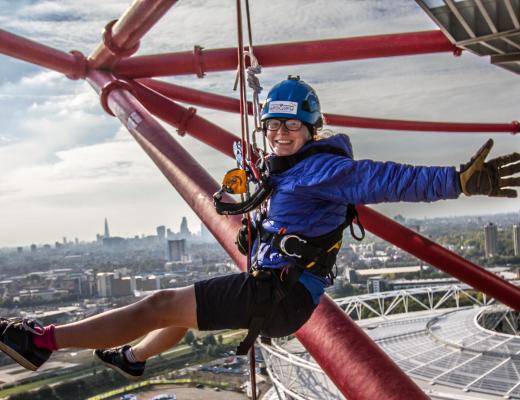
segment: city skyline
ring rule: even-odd
[[[166,239],[169,234],[182,234],[186,222],[189,233],[196,236],[207,235],[212,235],[199,219],[194,220],[198,223],[197,228],[194,228],[194,222],[189,222],[184,215],[179,221],[170,225],[177,228],[172,229],[166,224],[160,224],[154,227],[149,226],[145,232],[136,233],[134,232],[124,235],[114,235],[110,234],[110,237],[117,236],[127,239],[139,238],[156,235],[160,237],[163,228]],[[469,218],[474,219],[481,219],[483,232],[492,219],[512,214],[512,219],[508,222],[514,230],[516,225],[520,227],[520,209],[515,212],[509,213],[480,214],[449,216],[441,216],[418,218],[412,217],[402,220],[403,216],[400,214],[389,216],[401,223],[406,223],[406,219],[415,222],[424,222],[447,218],[457,219],[458,218],[465,219]],[[101,224],[99,230],[92,238],[83,238],[73,235],[67,235],[61,234],[53,240],[44,240],[40,242],[26,242],[13,245],[5,245],[0,242],[0,250],[13,249],[20,247],[28,248],[33,245],[41,246],[48,245],[52,243],[62,243],[66,239],[68,243],[73,243],[77,240],[81,243],[90,243],[104,237],[103,228],[113,226],[110,222],[110,218],[104,217],[100,218]],[[520,243],[519,239],[512,239],[517,241]],[[62,238],[62,242],[58,241]]]
[[[102,226],[96,234],[91,238],[80,238],[74,235],[62,235],[54,240],[46,240],[37,243],[31,242],[17,244],[14,246],[6,246],[0,243],[0,249],[12,249],[20,247],[29,248],[34,245],[42,246],[59,243],[64,244],[92,243],[105,238],[119,237],[119,235],[113,235],[108,232],[112,230],[109,218],[105,217],[102,220]],[[156,230],[160,228],[165,228],[165,238],[167,238],[166,232],[176,235],[189,233],[188,234],[196,236],[200,236],[204,234],[206,229],[204,227],[201,221],[196,229],[188,223],[186,217],[183,216],[178,224],[171,225],[178,228],[171,229],[166,225],[160,225],[153,228],[146,232],[137,233],[133,233],[127,236],[123,235],[123,239],[132,239],[136,237],[140,238],[150,236],[160,236],[160,233]]]
[[[86,82],[70,81],[62,75],[0,55],[0,114],[3,124],[0,134],[0,246],[16,246],[20,243],[45,243],[50,238],[72,237],[91,238],[100,233],[97,220],[101,209],[119,229],[119,236],[129,236],[134,232],[151,232],[152,227],[186,216],[191,227],[198,224],[197,218],[117,120],[102,112],[98,98]],[[460,58],[449,53],[264,69],[260,77],[264,90],[260,100],[265,99],[266,89],[289,74],[297,74],[317,89],[325,112],[373,117],[443,121],[508,122],[518,119],[517,76],[490,64],[489,60],[465,52]],[[254,41],[258,44],[438,29],[416,3],[402,0],[392,2],[325,0],[311,2],[289,0],[266,6],[252,4]],[[77,49],[88,55],[100,40],[100,32],[107,22],[120,16],[131,2],[124,0],[108,0],[104,2],[61,0],[11,2],[0,0],[0,23],[3,29],[63,50]],[[449,134],[375,131],[358,129],[340,129],[350,134],[356,157],[424,165],[458,165],[467,161],[488,137],[493,137],[495,144],[491,157],[519,149],[518,138],[507,134]],[[235,46],[235,17],[233,7],[223,7],[221,2],[214,0],[202,2],[179,2],[143,39],[139,54],[191,50],[196,43],[208,49]],[[429,217],[516,211],[520,207],[517,199],[462,198],[429,204],[386,204],[374,207],[389,217],[400,213],[407,217]],[[189,137],[180,137],[171,129],[172,135],[220,181],[225,171],[234,167],[234,162]],[[174,78],[175,83],[232,97],[239,96],[232,91],[234,72],[208,74],[203,80],[191,76]],[[239,116],[198,108],[199,114],[237,134],[240,126]],[[213,20],[221,21],[217,29]]]

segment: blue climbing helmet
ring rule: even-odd
[[[313,127],[321,127],[323,124],[319,100],[316,93],[312,87],[301,80],[299,76],[296,77],[289,75],[287,79],[275,85],[268,93],[267,99],[263,105],[261,116],[262,121],[272,118],[297,119]]]

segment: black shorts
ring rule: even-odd
[[[252,309],[257,299],[258,288],[261,283],[247,273],[238,273],[195,282],[195,292],[196,296],[198,329],[203,330],[238,329],[248,329],[252,315]],[[270,337],[281,337],[289,335],[298,330],[310,317],[316,306],[309,291],[298,281],[288,293],[277,305],[264,325],[261,334]]]

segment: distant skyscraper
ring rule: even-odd
[[[182,238],[187,238],[191,236],[191,232],[190,232],[188,227],[187,218],[185,217],[183,217],[181,222],[180,229],[180,234]]]
[[[485,254],[486,258],[490,258],[497,255],[497,243],[498,239],[497,226],[492,223],[487,224],[484,229],[485,231]]]
[[[156,227],[157,236],[161,239],[164,239],[165,237],[166,231],[166,227],[163,225]]]
[[[185,238],[180,240],[169,240],[166,242],[167,246],[166,251],[166,259],[168,262],[177,261],[184,261],[186,258],[186,242]]]
[[[519,256],[520,254],[520,224],[515,224],[517,225],[513,225],[513,244],[514,254],[515,256]]]
[[[103,237],[105,238],[109,238],[110,236],[108,224],[107,218],[105,218],[104,229],[104,235]]]

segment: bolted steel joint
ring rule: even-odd
[[[105,111],[110,115],[115,116],[111,110],[108,105],[108,97],[112,90],[117,89],[122,89],[134,94],[134,91],[131,85],[127,81],[121,80],[113,80],[102,87],[100,95],[100,101],[101,105]]]
[[[117,19],[109,22],[104,28],[102,37],[103,43],[110,52],[114,55],[121,58],[128,57],[135,53],[139,49],[140,42],[138,42],[130,48],[121,47],[116,44],[113,37],[112,29],[115,24],[118,20]]]

